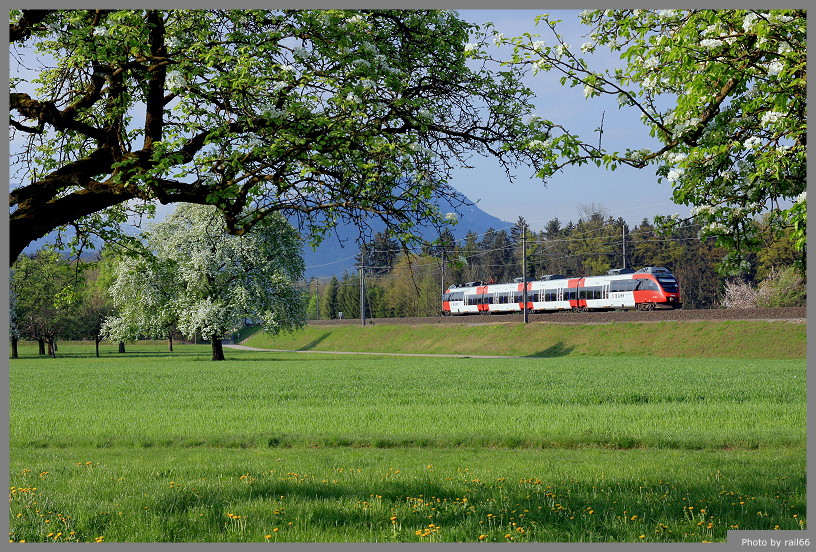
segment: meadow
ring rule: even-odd
[[[107,351],[97,360],[90,345],[63,345],[58,359],[40,358],[27,346],[10,366],[10,541],[256,542],[419,542],[724,541],[729,529],[797,529],[805,527],[805,396],[805,359],[662,358],[569,356],[517,359],[389,357],[230,351],[226,362],[210,362],[208,346],[180,345],[170,354],[160,345],[140,344],[121,354]]]

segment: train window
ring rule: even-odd
[[[556,301],[557,299],[557,294],[556,290],[545,290],[544,293],[544,301]]]
[[[642,285],[640,287],[641,290],[659,291],[659,289],[657,285],[654,281],[646,279],[643,279]]]
[[[588,287],[586,288],[579,288],[579,299],[600,299],[602,296],[602,287]]]
[[[677,293],[679,290],[678,284],[676,279],[672,276],[659,275],[658,278],[659,282],[665,291],[669,293]]]

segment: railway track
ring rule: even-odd
[[[623,311],[588,312],[558,312],[535,314],[529,314],[529,323],[583,324],[625,322],[695,321],[756,320],[767,320],[806,323],[806,307],[792,307],[787,308],[720,309],[687,309],[655,311],[639,311],[635,310]],[[473,315],[402,318],[382,318],[366,319],[366,324],[381,325],[405,324],[409,325],[430,324],[472,324],[523,323],[523,314],[485,314]],[[309,321],[314,325],[361,325],[361,319],[354,319]]]

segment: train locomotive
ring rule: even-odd
[[[631,269],[617,269],[609,271],[606,275],[571,278],[560,275],[550,275],[526,282],[527,312],[626,310],[676,309],[681,307],[679,284],[671,271],[663,267],[646,267],[636,271]],[[442,315],[509,313],[518,313],[524,311],[524,282],[519,279],[513,283],[487,284],[480,282],[470,282],[461,286],[450,286],[442,296]]]

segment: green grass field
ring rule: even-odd
[[[277,336],[249,332],[244,344],[255,347],[292,350],[464,354],[543,357],[584,356],[636,356],[686,358],[739,358],[762,359],[806,358],[806,325],[798,322],[768,321],[701,321],[598,324],[535,324],[501,323],[501,316],[468,318],[472,323],[429,325],[309,325],[301,331]]]
[[[804,359],[666,358],[565,355],[551,358],[501,359],[389,357],[227,351],[228,362],[211,363],[207,346],[178,346],[172,355],[161,345],[135,345],[121,356],[108,347],[97,360],[91,345],[62,345],[57,359],[38,358],[32,346],[10,363],[10,541],[244,542],[249,541],[396,541],[400,542],[497,541],[723,541],[729,529],[797,529],[805,527],[806,404]]]

